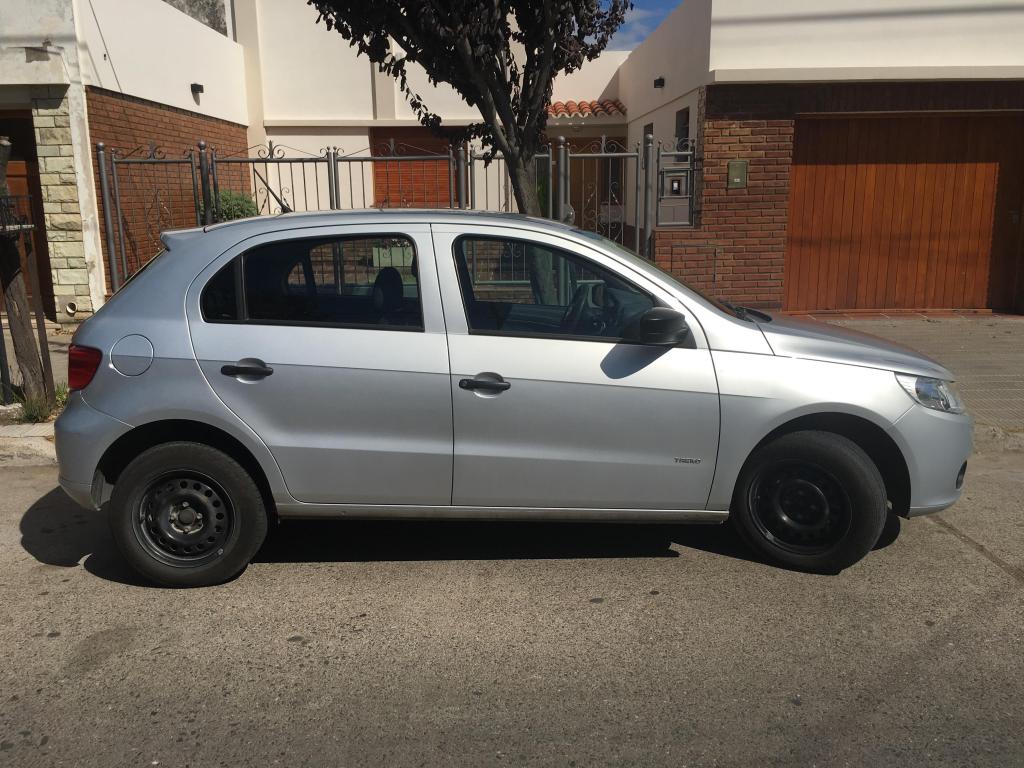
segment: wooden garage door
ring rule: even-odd
[[[791,183],[785,274],[785,307],[789,310],[979,308],[1013,309],[1020,252],[1022,190],[1024,186],[1024,117],[1017,115],[925,116],[897,117],[813,118],[797,120]]]

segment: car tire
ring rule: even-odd
[[[114,486],[109,507],[109,518],[113,536],[122,555],[135,570],[150,581],[167,586],[190,587],[219,584],[240,574],[259,549],[267,533],[268,521],[264,500],[254,480],[240,464],[224,453],[207,445],[189,442],[173,442],[156,446],[141,453],[122,471]]]
[[[887,496],[883,480],[876,465],[856,443],[838,434],[820,431],[801,431],[784,435],[756,449],[742,469],[735,490],[730,519],[741,538],[753,549],[769,559],[798,570],[821,573],[837,573],[859,561],[874,547],[882,532],[887,514]]]

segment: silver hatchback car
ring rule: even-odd
[[[512,215],[397,210],[282,215],[165,234],[165,250],[78,329],[70,353],[68,406],[55,425],[61,485],[78,503],[98,510],[107,506],[114,536],[125,557],[143,576],[168,585],[205,585],[229,579],[243,570],[262,544],[270,520],[321,517],[451,518],[721,523],[728,518],[752,549],[778,562],[808,571],[835,572],[860,560],[877,542],[889,510],[906,517],[941,510],[960,496],[973,430],[946,368],[920,354],[866,335],[730,305],[708,298],[613,243],[569,226]]]

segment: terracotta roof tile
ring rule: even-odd
[[[591,117],[603,117],[626,116],[626,109],[619,100],[606,99],[605,100],[559,101],[548,105],[548,116],[554,118]]]

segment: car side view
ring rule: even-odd
[[[114,538],[128,562],[149,580],[168,585],[195,586],[221,582],[241,573],[260,547],[271,521],[293,518],[447,518],[720,523],[728,519],[751,548],[780,564],[813,572],[836,572],[857,562],[877,543],[888,512],[910,517],[943,509],[959,498],[971,445],[971,424],[945,367],[911,350],[837,327],[736,307],[706,297],[610,241],[562,224],[514,215],[395,210],[281,215],[164,234],[164,250],[78,329],[69,352],[69,403],[55,426],[61,485],[78,504],[108,513]]]

